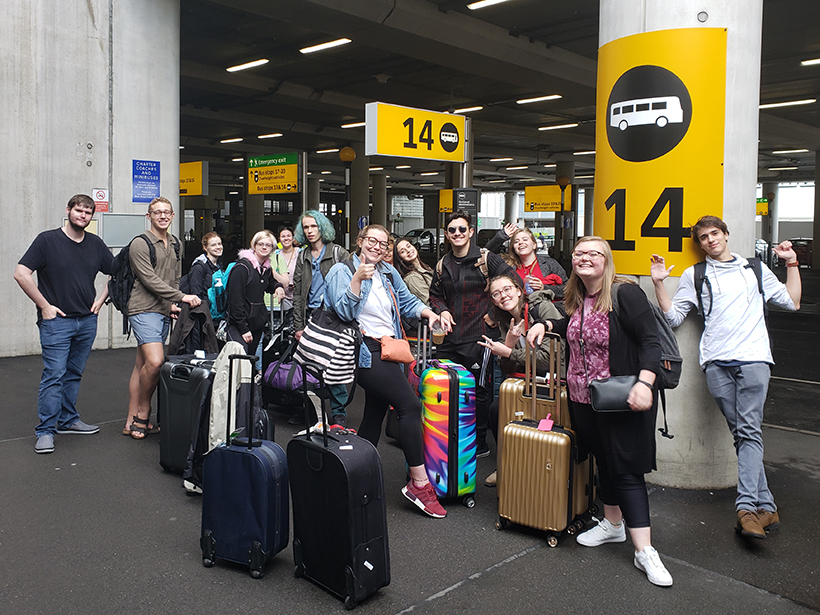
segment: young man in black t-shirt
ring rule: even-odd
[[[108,295],[107,284],[95,300],[95,280],[97,273],[111,274],[113,256],[101,238],[85,231],[95,212],[95,202],[88,195],[75,195],[68,201],[67,209],[68,224],[64,227],[43,232],[35,239],[16,267],[14,277],[24,293],[36,304],[44,368],[38,393],[38,413],[40,422],[35,431],[37,437],[35,453],[53,453],[55,434],[95,434],[100,427],[82,422],[75,407],[81,378],[97,332],[97,314]],[[37,283],[32,276],[37,271]]]

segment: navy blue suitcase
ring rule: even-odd
[[[323,420],[323,433],[292,438],[287,447],[288,466],[292,477],[290,484],[293,504],[294,532],[293,550],[296,577],[305,577],[344,600],[346,608],[351,609],[368,596],[391,582],[382,465],[377,449],[368,441],[346,430],[327,431],[327,421]],[[318,370],[313,373],[321,381],[321,374]],[[327,415],[322,401],[323,419]]]
[[[283,448],[274,442],[245,437],[235,437],[231,440],[228,433],[229,446],[218,446],[205,456],[203,475],[202,528],[200,543],[204,565],[209,568],[219,559],[248,565],[253,578],[261,578],[264,566],[269,559],[289,544],[289,500],[287,459]],[[231,375],[234,360],[249,360],[253,364],[257,358],[244,355],[231,355]],[[229,416],[234,395],[229,395]]]

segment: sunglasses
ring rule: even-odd
[[[456,227],[452,226],[454,227],[448,227],[448,229],[447,230],[449,234],[453,235],[457,233],[457,232],[463,234],[467,233],[468,229],[466,226],[460,226]]]

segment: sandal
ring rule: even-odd
[[[141,440],[145,438],[149,431],[149,419],[142,419],[135,415],[132,418],[132,422],[130,430],[130,434],[133,439]]]
[[[160,427],[149,423],[148,427],[146,431],[146,435],[152,435],[160,433]],[[131,427],[125,427],[122,431],[122,436],[132,436],[132,431]],[[138,423],[143,423],[143,421],[139,419]],[[143,427],[139,429],[144,429]],[[132,423],[133,426],[133,420]]]

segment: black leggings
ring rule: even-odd
[[[628,527],[635,529],[639,528],[650,527],[649,503],[644,474],[611,474],[601,439],[604,435],[597,422],[597,414],[589,404],[571,402],[573,428],[577,433],[581,449],[593,453],[598,470],[600,487],[599,496],[605,505],[619,506]]]
[[[365,400],[363,418],[357,433],[377,447],[382,430],[382,425],[389,406],[392,405],[396,413],[399,428],[398,441],[404,452],[407,463],[410,467],[423,466],[423,442],[421,420],[421,402],[398,363],[382,360],[380,341],[365,337],[365,342],[372,355],[371,368],[359,368],[357,382],[365,391]]]

